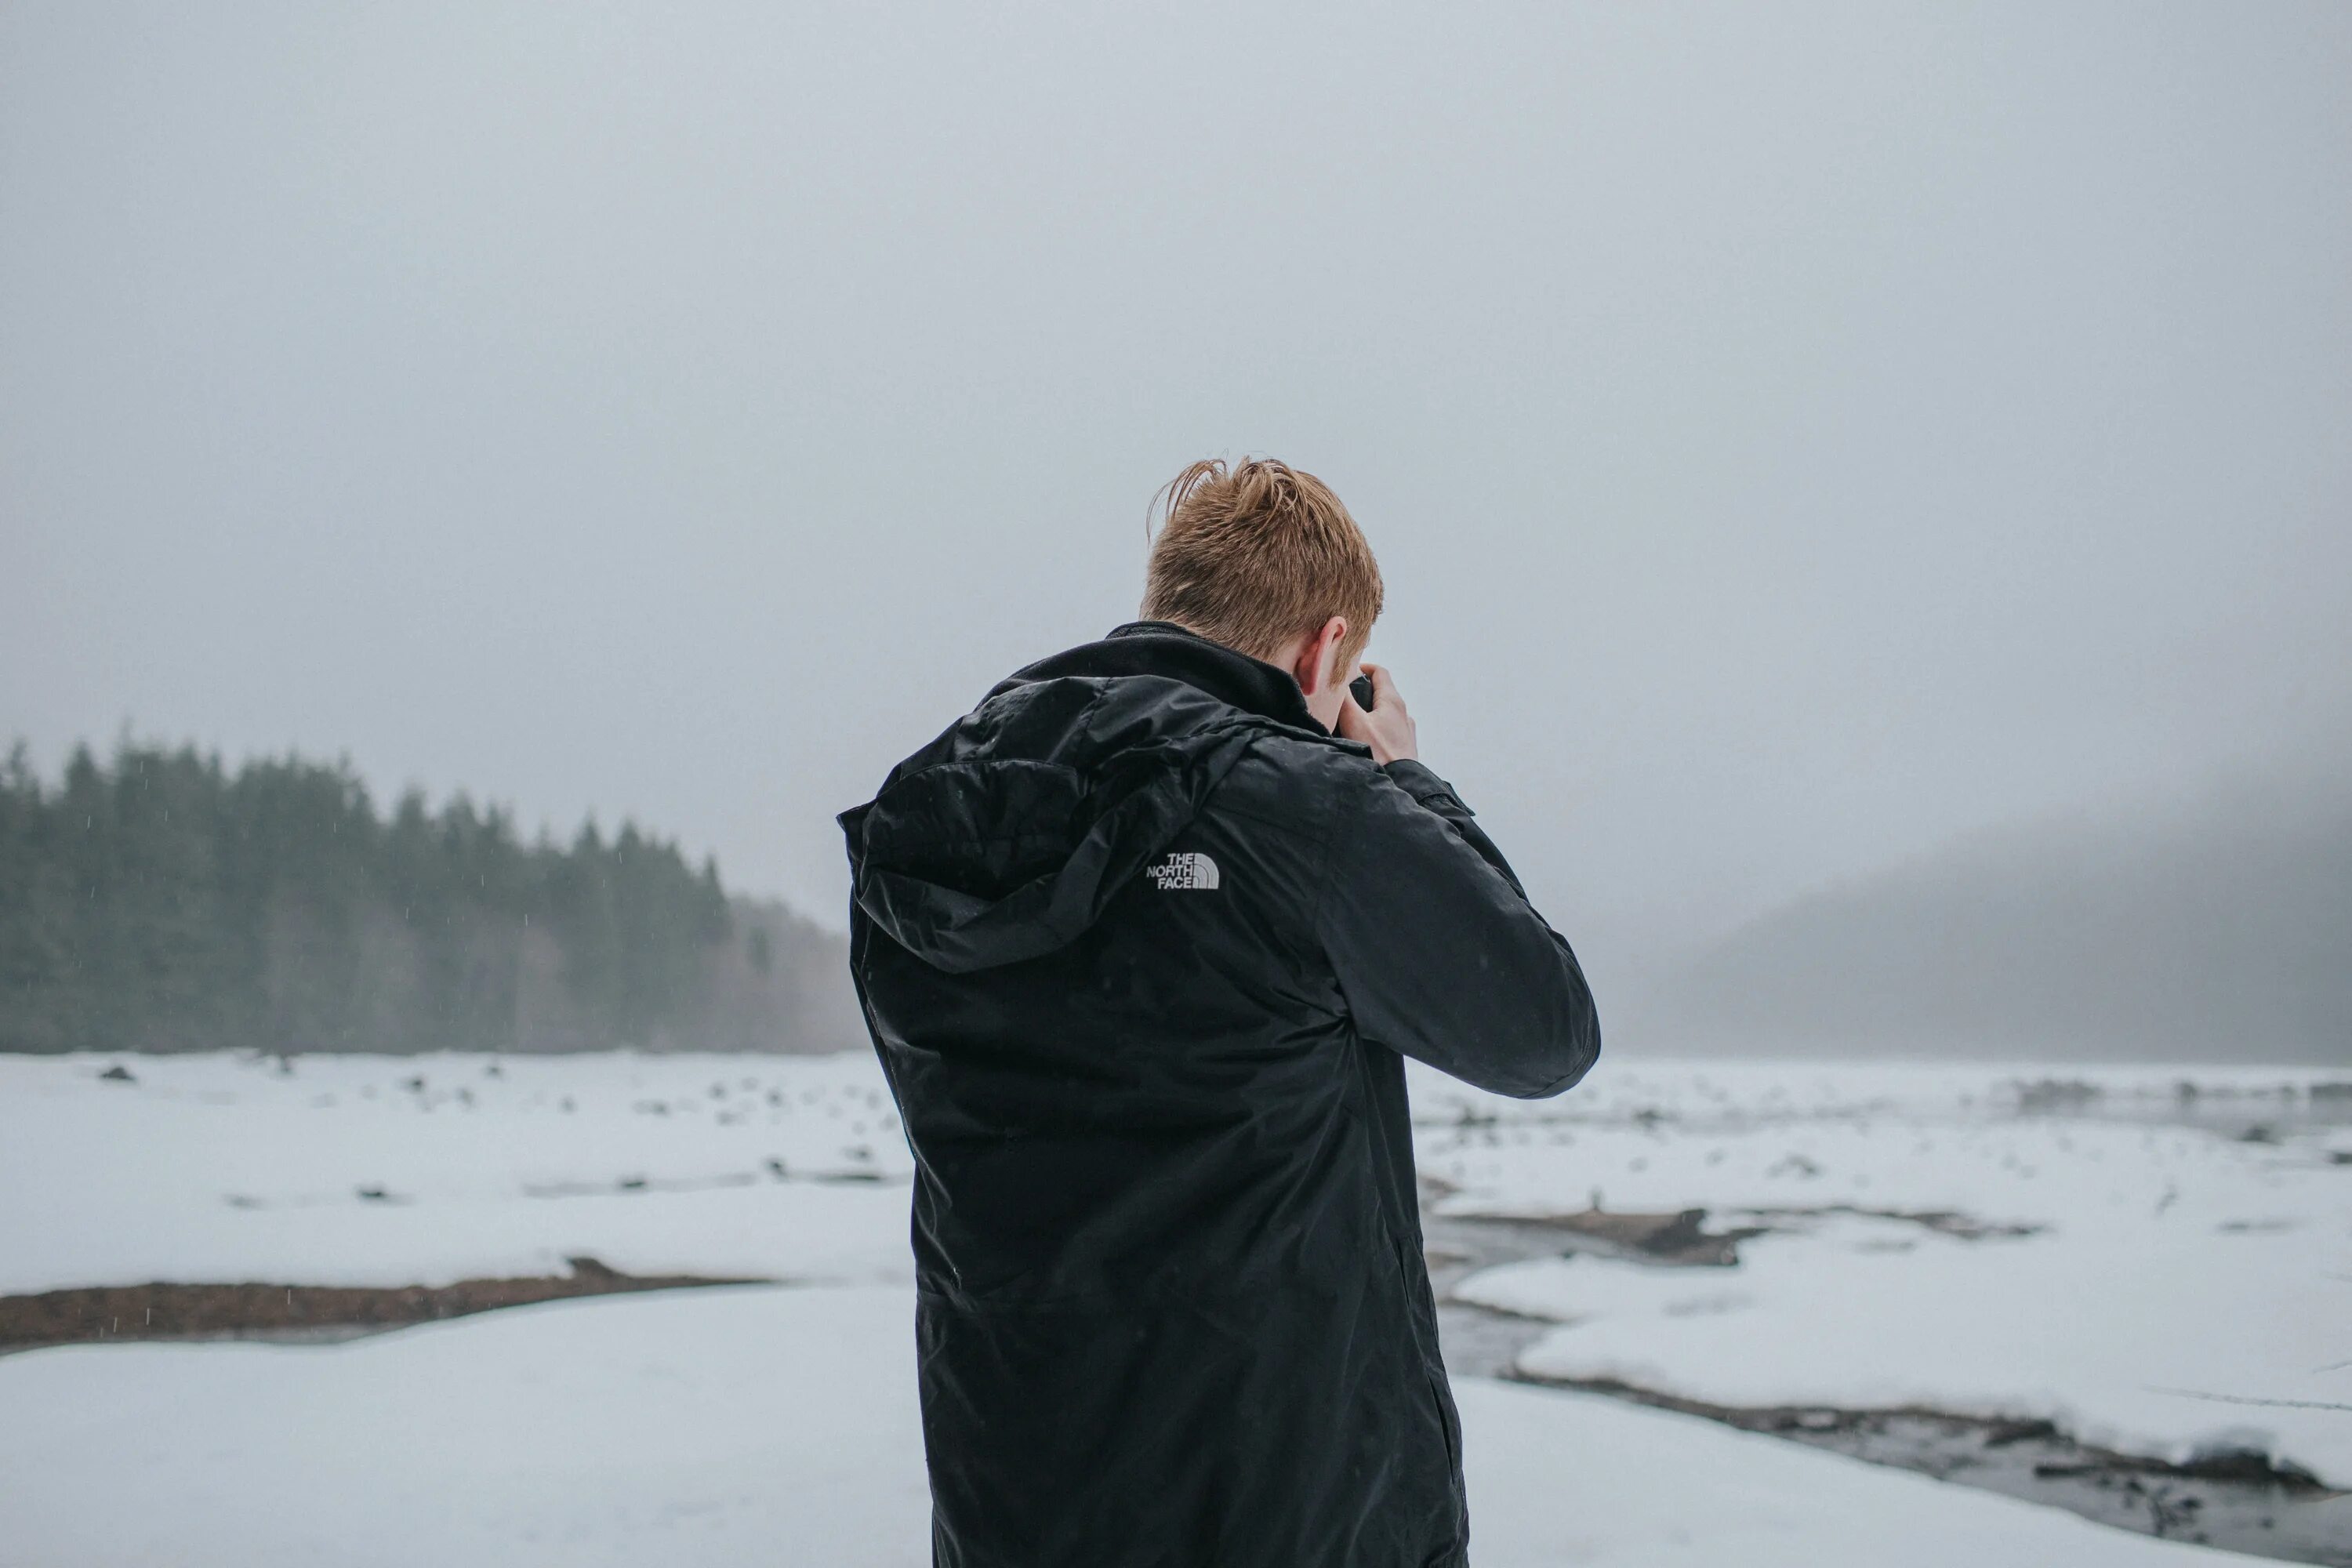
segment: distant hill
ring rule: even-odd
[[[2338,780],[2307,785],[2243,782],[2218,789],[2189,808],[2131,816],[2053,818],[1979,834],[1913,863],[1793,902],[1740,929],[1674,972],[1634,1010],[1640,1037],[1686,1047],[1755,1051],[2352,1063],[2352,785]]]
[[[846,976],[845,941],[774,904],[729,896],[712,860],[692,868],[673,845],[625,823],[608,839],[591,823],[567,845],[520,841],[507,813],[457,797],[434,812],[413,792],[382,816],[351,770],[291,758],[248,763],[233,773],[193,751],[125,746],[107,764],[79,750],[54,787],[33,775],[19,746],[0,773],[0,1050],[556,1051],[631,1047],[659,1050],[813,1051],[860,1047],[866,1041]]]

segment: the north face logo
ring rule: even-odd
[[[1219,868],[1210,856],[1197,852],[1175,852],[1146,868],[1160,890],[1182,889],[1215,890],[1220,883]]]

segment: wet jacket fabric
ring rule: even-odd
[[[1577,1082],[1599,1053],[1597,1016],[1580,969],[1453,790],[1417,762],[1375,765],[1367,748],[1323,731],[1288,673],[1165,623],[1139,622],[1021,670],[888,776],[874,801],[841,815],[854,876],[851,967],[913,1154],[919,1388],[933,1498],[934,1562],[945,1568],[1433,1568],[1467,1560],[1459,1425],[1439,1351],[1416,1199],[1402,1056],[1509,1096],[1547,1097]]]

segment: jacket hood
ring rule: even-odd
[[[943,972],[966,973],[1032,959],[1067,945],[1094,923],[1107,904],[1191,823],[1202,803],[1256,737],[1280,730],[1328,739],[1288,673],[1166,622],[1138,622],[1017,671],[936,740],[892,770],[874,801],[841,814],[857,907],[885,933]]]

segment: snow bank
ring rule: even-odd
[[[888,1289],[745,1289],[531,1307],[332,1347],[124,1345],[50,1350],[0,1360],[0,1506],[14,1559],[62,1568],[151,1563],[189,1568],[563,1565],[803,1563],[835,1568],[920,1568],[929,1562],[928,1502],[914,1389],[910,1293]],[[2070,1568],[2185,1568],[2213,1554],[2103,1529],[2063,1514],[1622,1405],[1466,1380],[1460,1388],[1478,1568],[1741,1563],[1744,1568],[1979,1568],[1986,1563],[2065,1563]]]
[[[910,1159],[874,1058],[861,1053],[815,1059],[603,1055],[541,1058],[313,1057],[298,1059],[289,1077],[268,1060],[218,1056],[122,1058],[131,1082],[100,1077],[114,1058],[0,1057],[0,1293],[157,1280],[364,1284],[446,1283],[460,1278],[563,1272],[563,1258],[584,1252],[627,1272],[766,1275],[872,1282],[910,1279],[905,1226]]]
[[[1532,1373],[1612,1378],[1723,1405],[1929,1405],[1956,1412],[2051,1417],[2089,1441],[2177,1460],[2212,1447],[2257,1447],[2338,1484],[2352,1483],[2352,1172],[2328,1155],[2337,1131],[2283,1116],[2256,1141],[2144,1119],[2128,1108],[2131,1085],[2175,1090],[2133,1074],[2065,1114],[1991,1114],[2013,1090],[2000,1079],[1945,1070],[1858,1069],[1852,1084],[1809,1068],[1783,1081],[1754,1065],[1660,1076],[1577,1123],[1445,1119],[1423,1102],[1422,1169],[1458,1188],[1437,1205],[1444,1214],[1541,1216],[1602,1204],[1623,1212],[1707,1207],[1712,1226],[1769,1225],[1729,1270],[1667,1270],[1587,1256],[1488,1269],[1455,1287],[1459,1298],[1564,1323],[1520,1358]],[[1911,1217],[1945,1212],[2032,1232],[1963,1240]],[[2278,1089],[2270,1074],[2200,1072],[2246,1098]]]
[[[45,1563],[924,1562],[920,1446],[912,1414],[907,1148],[870,1054],[819,1058],[648,1057],[345,1058],[124,1058],[131,1082],[101,1077],[112,1058],[0,1058],[0,1292],[156,1280],[392,1284],[555,1271],[581,1252],[633,1273],[771,1274],[824,1287],[611,1299],[520,1310],[336,1347],[97,1346],[0,1358],[0,1516],[19,1558]],[[2099,1071],[2089,1100],[2062,1086],[2018,1118],[2021,1072],[1747,1063],[1616,1067],[1557,1101],[1511,1102],[1413,1071],[1418,1153],[1455,1214],[1517,1214],[1709,1207],[1716,1224],[1769,1223],[1732,1269],[1666,1271],[1586,1257],[1490,1269],[1460,1287],[1468,1298],[1563,1321],[1525,1361],[1553,1375],[1618,1375],[1717,1403],[1932,1404],[1960,1411],[2054,1416],[2089,1438],[2178,1458],[2205,1441],[2253,1441],[2340,1484],[2351,1474],[2352,1397],[2352,1167],[2335,1162],[2345,1131],[2294,1116],[2313,1080],[2267,1069]],[[1538,1563],[2158,1563],[2174,1551],[2056,1514],[1685,1420],[1540,1391],[1465,1384],[1481,1568]],[[2025,1237],[1962,1240],[1897,1215],[1934,1209],[2037,1228]],[[2185,1077],[2213,1127],[2175,1127]]]

